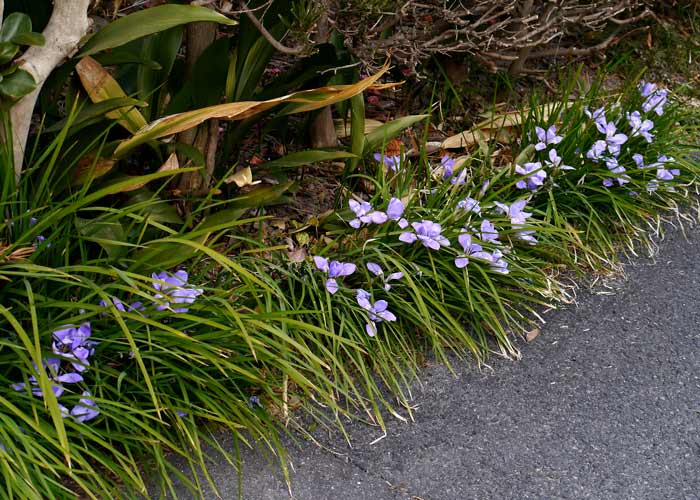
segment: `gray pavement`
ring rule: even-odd
[[[317,436],[334,454],[307,443],[291,452],[293,498],[300,500],[452,500],[481,499],[700,499],[700,230],[695,229],[686,240],[676,231],[663,243],[656,263],[641,259],[627,266],[627,278],[613,282],[612,289],[580,290],[578,306],[546,314],[547,323],[534,341],[521,347],[523,358],[519,362],[491,359],[491,369],[478,370],[468,362],[455,362],[456,377],[441,365],[429,366],[414,389],[415,423],[389,420],[386,437],[373,444],[382,431],[356,423],[349,427],[353,445],[350,449],[340,436]],[[285,500],[290,498],[286,485],[259,454],[244,453],[243,499],[250,500]],[[211,470],[223,499],[237,499],[237,478],[228,465],[213,464]],[[205,492],[205,498],[215,498],[212,492]]]

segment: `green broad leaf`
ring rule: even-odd
[[[158,69],[141,64],[137,69],[136,82],[138,96],[142,99],[147,100],[153,104],[145,114],[147,119],[152,119],[162,114],[163,103],[165,94],[168,93],[167,87],[175,61],[182,45],[184,29],[181,25],[148,37],[142,41],[140,56],[151,60],[158,65]]]
[[[156,240],[148,243],[144,249],[133,254],[133,263],[130,267],[130,271],[141,270],[150,270],[174,268],[197,254],[197,249],[180,243],[166,240]],[[209,233],[198,235],[193,241],[204,246],[209,237]],[[187,238],[186,235],[180,238]]]
[[[127,64],[135,64],[148,69],[156,71],[162,69],[161,65],[157,62],[153,60],[145,58],[136,54],[124,51],[114,51],[97,55],[93,58],[103,66],[109,66]]]
[[[255,168],[293,168],[319,162],[351,158],[358,158],[354,154],[344,151],[307,150],[305,151],[293,153],[278,159],[263,163]]]
[[[21,46],[43,46],[45,43],[45,38],[41,33],[29,32],[21,33],[14,36],[10,39],[11,42]]]
[[[294,181],[289,181],[277,185],[258,187],[243,195],[237,197],[230,202],[230,207],[238,209],[245,208],[253,208],[265,206],[282,200],[282,196],[294,183]]]
[[[188,159],[192,162],[191,166],[200,167],[205,165],[205,160],[204,156],[201,151],[194,146],[186,143],[177,142],[174,146],[176,151]]]
[[[116,259],[125,253],[127,246],[120,244],[126,241],[126,235],[122,224],[118,222],[98,221],[89,220],[89,219],[76,218],[76,227],[78,231],[83,237],[100,245],[106,252],[110,259]]]
[[[0,42],[0,65],[6,64],[13,60],[15,56],[19,50],[19,46],[13,43],[8,41],[9,42]]]
[[[235,225],[240,217],[245,213],[245,209],[241,208],[230,208],[228,209],[224,209],[207,216],[196,229],[199,230],[206,229],[208,230],[216,228],[218,230],[225,229],[227,225]]]
[[[182,224],[182,219],[178,214],[174,206],[159,197],[154,193],[146,188],[141,188],[131,193],[126,203],[127,206],[139,205],[143,206],[142,210],[145,215],[157,222],[175,224]]]
[[[376,128],[365,136],[366,142],[366,152],[376,150],[384,145],[391,139],[399,135],[402,131],[418,122],[426,119],[430,115],[411,115],[399,118]]]
[[[193,89],[192,98],[192,103],[195,108],[201,108],[219,103],[225,91],[230,42],[228,38],[220,38],[207,47],[196,62],[193,68],[192,77],[192,85]]]
[[[12,98],[17,99],[33,91],[36,87],[36,83],[34,79],[26,70],[19,69],[3,79],[0,83],[0,94]]]
[[[92,36],[79,52],[78,57],[82,57],[123,45],[131,41],[181,25],[196,22],[214,22],[231,26],[237,24],[237,22],[209,8],[189,5],[183,5],[167,4],[145,9],[123,17],[109,24]]]
[[[131,107],[144,106],[148,103],[127,97],[118,97],[109,99],[96,103],[85,104],[81,110],[71,123],[71,129],[68,135],[71,135],[85,127],[95,123],[103,119],[105,114],[117,109]],[[62,129],[67,123],[67,119],[63,119],[50,127],[46,128],[46,132],[56,132]]]
[[[5,77],[12,74],[13,73],[18,70],[18,66],[13,64],[8,66],[0,71],[0,76],[1,74],[4,78]]]
[[[21,34],[31,32],[32,26],[31,18],[26,14],[18,12],[14,12],[6,17],[2,22],[0,30],[0,42],[5,42],[12,41],[13,38]]]

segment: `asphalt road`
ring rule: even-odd
[[[626,267],[626,279],[614,281],[611,286],[579,291],[578,306],[546,314],[547,323],[534,341],[521,347],[523,358],[516,362],[492,358],[491,369],[479,370],[469,362],[455,363],[456,377],[443,366],[428,366],[414,390],[415,423],[389,420],[386,437],[371,445],[382,434],[378,429],[357,424],[349,426],[353,445],[350,449],[340,436],[318,436],[334,454],[307,443],[291,453],[293,498],[305,500],[625,499],[681,500],[700,499],[700,259],[700,230],[694,229],[686,240],[676,231],[663,243],[656,263],[639,259]],[[287,487],[256,452],[244,453],[243,499],[249,500],[289,500]],[[228,465],[214,463],[211,472],[223,499],[237,499],[237,477]],[[209,490],[204,497],[217,498]]]

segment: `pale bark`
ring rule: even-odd
[[[82,37],[86,34],[89,27],[88,8],[90,0],[54,0],[54,5],[51,17],[44,31],[45,42],[44,46],[32,46],[21,56],[18,62],[19,67],[30,73],[38,84],[35,90],[18,101],[11,109],[15,174],[19,178],[21,173],[24,154],[32,116],[39,93],[44,83],[52,71],[76,50]],[[4,0],[0,0],[0,11],[1,9]]]

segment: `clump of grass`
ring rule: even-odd
[[[200,475],[214,487],[205,469],[205,444],[220,452],[235,470],[238,463],[235,451],[223,449],[211,432],[226,428],[238,446],[259,446],[270,450],[285,467],[273,410],[287,404],[279,389],[287,384],[291,393],[334,408],[335,384],[325,373],[339,363],[320,358],[314,346],[321,339],[331,344],[333,333],[302,321],[300,311],[280,312],[276,290],[262,278],[214,249],[220,234],[258,219],[242,219],[224,211],[193,230],[172,216],[167,201],[145,188],[128,198],[116,194],[124,183],[95,187],[89,182],[74,188],[60,166],[68,148],[61,135],[39,154],[16,186],[11,162],[2,163],[3,195],[0,211],[0,352],[0,468],[9,498],[132,498],[156,477],[162,491],[174,494],[174,479],[201,493]],[[183,457],[193,473],[186,476],[170,463],[172,453]],[[297,341],[289,332],[302,330],[309,345]],[[127,182],[153,182],[159,176],[148,175]],[[83,157],[88,151],[71,151],[68,157]],[[71,340],[65,340],[66,329],[76,329]],[[218,284],[226,273],[232,276],[223,287]],[[192,256],[197,256],[197,264],[184,264]],[[153,469],[144,474],[144,463]]]
[[[10,162],[4,163],[0,231],[0,407],[0,469],[11,496],[19,498],[128,498],[145,491],[147,479],[140,466],[147,460],[155,471],[162,491],[174,493],[174,478],[201,493],[200,475],[214,487],[205,467],[207,444],[237,467],[239,445],[259,445],[277,455],[283,468],[279,423],[296,423],[294,412],[298,405],[320,423],[343,428],[343,415],[362,413],[382,427],[386,409],[403,418],[385,389],[410,413],[410,388],[426,348],[447,363],[449,350],[482,363],[490,353],[518,357],[513,338],[537,324],[539,311],[570,299],[557,277],[561,269],[613,267],[621,249],[652,248],[658,219],[668,212],[677,216],[697,185],[698,163],[690,160],[675,131],[685,119],[683,109],[669,101],[659,115],[649,99],[664,100],[662,91],[632,83],[615,95],[603,95],[597,85],[571,99],[573,86],[566,87],[559,103],[545,107],[537,94],[520,112],[517,139],[507,144],[496,139],[461,158],[404,157],[401,152],[386,152],[349,177],[348,185],[363,186],[362,192],[344,192],[342,206],[306,232],[309,256],[292,258],[241,229],[266,223],[264,217],[242,218],[242,209],[225,209],[197,220],[212,207],[205,199],[186,222],[174,217],[162,188],[132,196],[118,195],[124,183],[74,185],[59,164],[74,162],[101,145],[101,138],[80,154],[64,145],[65,134],[34,156],[31,168],[16,187]],[[91,335],[67,349],[58,331],[81,327]],[[221,448],[211,431],[225,427],[237,443],[233,452]],[[185,458],[193,474],[182,474],[168,459],[170,452]],[[165,172],[123,182],[151,182],[169,174]],[[78,346],[86,349],[89,366],[76,358]]]

